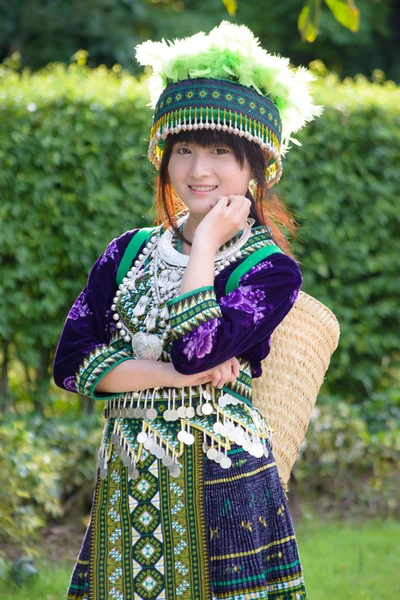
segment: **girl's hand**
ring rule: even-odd
[[[213,386],[221,389],[226,383],[235,381],[239,375],[240,366],[238,361],[234,356],[233,358],[225,362],[211,370],[211,382]]]
[[[244,196],[236,195],[222,196],[211,202],[212,208],[202,220],[196,229],[193,241],[193,245],[197,244],[211,246],[216,251],[225,243],[240,231],[244,229],[246,225],[246,220],[249,214],[251,206],[251,201]]]
[[[176,370],[172,363],[165,363],[165,381],[164,385],[167,387],[179,387],[194,386],[211,382],[216,387],[221,387],[226,383],[235,381],[239,374],[240,365],[237,359],[234,357],[210,370],[194,375],[184,375],[176,371]]]

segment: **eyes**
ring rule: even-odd
[[[226,149],[221,147],[217,147],[219,148],[214,148],[213,153],[217,155],[218,156],[222,156],[225,154],[229,153],[229,150]],[[176,151],[177,154],[184,155],[189,155],[191,154],[191,150],[187,147],[179,147]]]

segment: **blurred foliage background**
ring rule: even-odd
[[[209,29],[228,16],[222,2],[207,0],[200,4],[191,1],[89,0],[84,4],[59,0],[21,2],[14,5],[0,0],[0,51],[4,60],[0,68],[0,478],[8,484],[0,487],[0,540],[31,548],[35,533],[52,519],[86,517],[91,504],[96,454],[101,437],[103,404],[59,390],[51,383],[51,367],[57,341],[69,308],[85,284],[90,267],[112,238],[131,228],[150,224],[154,174],[146,156],[151,113],[147,105],[146,77],[134,62],[134,46],[145,38],[171,38]],[[341,341],[332,359],[291,485],[303,503],[314,502],[317,509],[341,516],[353,514],[395,516],[400,515],[400,357],[399,344],[400,248],[398,200],[400,189],[400,67],[398,5],[387,0],[356,1],[362,15],[358,35],[340,26],[328,11],[321,12],[320,33],[313,45],[302,41],[296,25],[303,1],[289,0],[283,4],[239,2],[236,16],[228,20],[249,25],[268,50],[290,56],[294,64],[309,64],[317,78],[314,87],[317,102],[325,105],[325,113],[298,136],[303,147],[292,149],[284,163],[284,176],[277,189],[301,224],[300,237],[294,245],[304,276],[304,290],[331,308],[341,324]]]
[[[380,68],[389,79],[400,80],[400,5],[392,0],[354,0],[361,14],[359,31],[355,34],[338,22],[325,4],[321,5],[318,37],[312,45],[303,41],[296,26],[304,4],[315,4],[318,0],[286,0],[282,2],[215,0],[88,0],[83,3],[77,0],[20,0],[16,2],[0,1],[0,58],[3,59],[15,52],[20,52],[23,58],[23,66],[28,66],[35,70],[53,61],[69,62],[71,56],[81,47],[90,53],[89,65],[93,67],[104,64],[111,68],[117,62],[134,74],[140,72],[134,58],[134,49],[137,43],[145,39],[159,40],[192,35],[200,30],[208,31],[225,19],[249,26],[266,49],[290,57],[295,65],[306,64],[318,58],[342,77],[362,73],[369,77],[373,69]],[[224,5],[230,8],[237,6],[236,15],[230,18]],[[338,0],[330,0],[331,5]]]

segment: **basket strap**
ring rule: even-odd
[[[122,258],[117,272],[116,279],[117,287],[121,284],[122,280],[131,267],[132,263],[138,252],[142,244],[148,240],[153,234],[157,227],[151,228],[143,228],[138,231],[133,237],[129,243],[124,253]]]
[[[248,256],[237,268],[233,270],[227,281],[225,288],[225,293],[226,295],[239,286],[240,278],[253,267],[273,253],[285,253],[276,245],[267,245],[257,250]]]

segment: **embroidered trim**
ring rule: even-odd
[[[222,313],[219,305],[216,299],[214,288],[210,286],[199,288],[191,292],[181,300],[172,300],[168,307],[170,311],[170,318],[171,334],[173,339],[177,339],[200,325],[213,319],[221,317]]]
[[[101,393],[97,394],[94,393],[95,387],[106,373],[122,362],[126,360],[132,359],[132,355],[128,352],[126,344],[123,340],[120,340],[113,345],[107,346],[108,345],[99,346],[84,359],[79,368],[75,376],[75,385],[78,393],[95,399],[104,400],[119,397],[121,393],[106,395]]]

